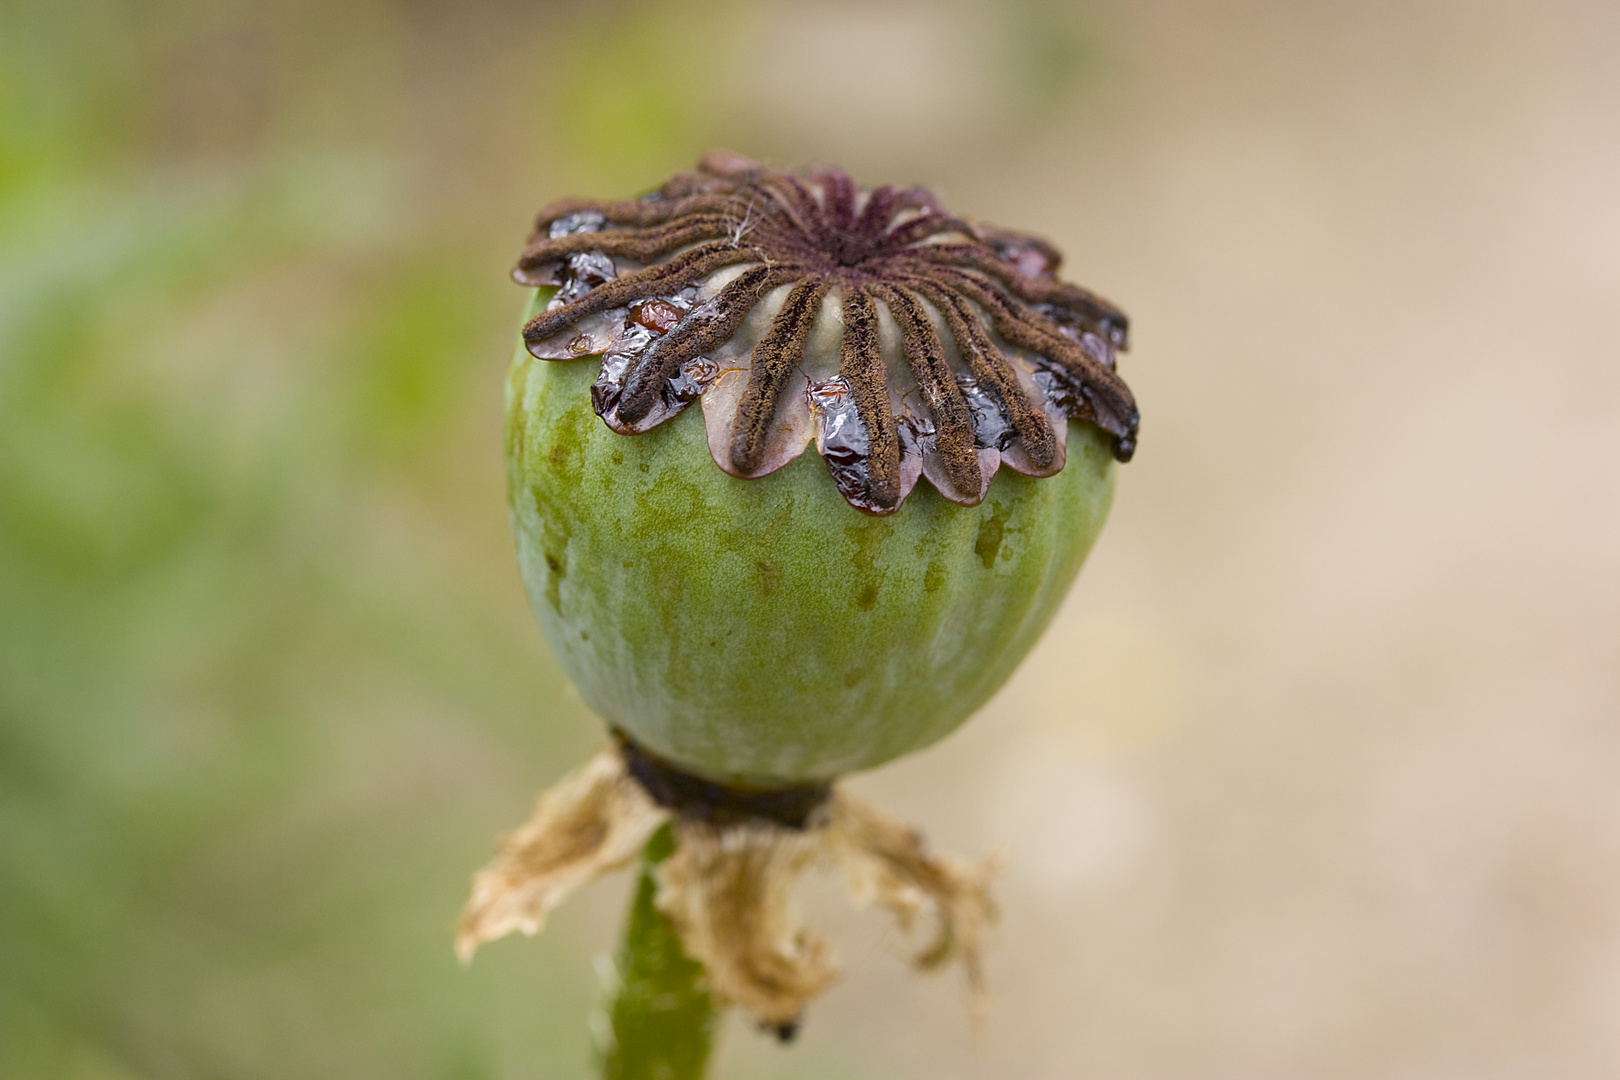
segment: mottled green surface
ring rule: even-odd
[[[763,783],[825,778],[873,766],[933,742],[953,730],[1005,681],[1059,605],[1106,516],[1115,475],[1105,438],[1088,425],[1071,424],[1068,465],[1055,477],[1037,481],[1002,469],[980,507],[951,505],[922,482],[897,514],[881,519],[863,515],[842,501],[814,448],[769,477],[744,482],[724,474],[710,460],[700,410],[695,407],[641,437],[614,435],[591,411],[589,391],[598,363],[536,361],[519,347],[508,387],[509,494],[520,563],[534,609],[553,648],[588,705],[653,751],[718,779]]]
[[[648,842],[616,966],[617,983],[609,1010],[607,1045],[600,1047],[603,1080],[697,1080],[705,1074],[719,1014],[710,994],[700,986],[703,967],[686,955],[671,923],[656,909],[654,868],[674,851],[674,838],[667,824]]]

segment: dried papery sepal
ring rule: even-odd
[[[541,795],[530,821],[501,839],[496,860],[474,877],[472,892],[457,925],[456,951],[464,963],[469,961],[479,945],[517,930],[529,936],[540,932],[550,911],[581,886],[630,863],[669,814],[629,777],[620,754],[606,749]]]
[[[659,867],[656,906],[673,924],[687,952],[705,967],[705,986],[721,1001],[746,1009],[762,1024],[779,1030],[796,1024],[807,1003],[827,989],[840,973],[825,940],[804,926],[795,907],[794,890],[804,872],[826,858],[820,829],[794,830],[764,821],[721,826],[695,821],[677,821],[675,852]]]
[[[994,860],[971,861],[930,850],[920,830],[839,789],[829,806],[827,843],[842,872],[847,892],[857,904],[873,903],[894,915],[905,933],[921,922],[932,924],[932,936],[912,960],[919,969],[928,970],[958,959],[977,1001],[986,990],[982,959],[985,932],[998,914],[989,888],[998,868]]]
[[[825,941],[801,924],[794,903],[794,886],[806,870],[832,862],[840,869],[848,895],[858,904],[874,903],[894,915],[904,933],[923,921],[931,922],[934,930],[912,961],[922,971],[959,959],[977,1002],[985,992],[982,958],[983,934],[996,915],[989,889],[994,863],[973,863],[929,851],[920,832],[835,786],[821,815],[804,830],[764,820],[726,827],[682,819],[676,823],[677,851],[660,869],[658,907],[673,921],[691,955],[706,966],[710,988],[721,998],[744,1007],[771,1028],[794,1024],[807,1003],[829,986],[838,973]]]
[[[674,805],[660,805],[673,790],[655,780],[652,792],[636,777],[649,775],[637,764],[652,759],[621,738],[618,746],[605,750],[540,797],[532,820],[502,840],[496,860],[478,874],[458,928],[457,951],[467,961],[479,945],[516,930],[532,935],[543,927],[546,914],[576,889],[628,863],[664,822],[673,825],[674,850],[657,868],[656,906],[673,924],[687,953],[704,966],[704,984],[719,1001],[746,1009],[765,1026],[790,1033],[806,1005],[834,981],[839,971],[824,940],[801,923],[793,895],[802,875],[813,868],[837,866],[853,901],[876,904],[895,915],[904,932],[925,918],[935,929],[914,963],[924,970],[960,958],[974,993],[983,993],[982,934],[996,913],[988,889],[995,867],[929,852],[919,832],[834,785],[820,785],[816,803],[807,804],[801,791],[771,803],[772,792],[731,792],[695,776],[681,781]],[[750,799],[772,816],[742,815]],[[718,792],[705,806],[703,791]],[[660,763],[666,780],[673,770]]]
[[[557,288],[548,305],[524,326],[524,343],[540,359],[602,358],[593,404],[614,431],[640,435],[702,398],[713,458],[726,473],[750,479],[778,470],[814,441],[846,501],[872,515],[894,513],[921,476],[954,503],[977,505],[1002,464],[1029,475],[1046,476],[1062,468],[1059,428],[1071,417],[1106,430],[1121,462],[1134,452],[1139,418],[1131,393],[1115,371],[1115,354],[1128,345],[1127,320],[1111,303],[1054,277],[1061,256],[1043,239],[954,218],[921,188],[861,188],[844,173],[826,168],[798,178],[721,151],[642,199],[616,202],[567,199],[544,210],[513,274],[523,284]],[[824,321],[839,327],[830,340],[815,330]]]

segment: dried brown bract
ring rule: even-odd
[[[914,960],[919,968],[936,968],[953,957],[961,960],[973,990],[982,991],[982,933],[995,915],[988,884],[994,868],[928,852],[919,832],[833,786],[822,804],[799,826],[764,817],[718,821],[658,805],[632,774],[623,744],[602,753],[541,797],[532,820],[502,841],[496,861],[478,874],[459,927],[457,949],[465,961],[479,945],[517,929],[530,935],[542,928],[546,913],[575,889],[629,862],[664,821],[674,821],[675,851],[658,867],[657,905],[677,931],[688,954],[704,965],[706,985],[720,1001],[744,1008],[769,1027],[790,1032],[807,1003],[834,982],[838,970],[825,941],[802,924],[794,899],[795,887],[806,870],[836,864],[855,902],[874,902],[897,916],[904,931],[923,918],[935,924],[931,940]]]
[[[540,796],[531,820],[501,840],[497,859],[474,878],[472,893],[458,923],[456,950],[466,963],[479,945],[516,930],[532,936],[542,929],[548,912],[579,887],[627,864],[640,853],[652,834],[669,816],[627,774],[619,754],[611,750],[600,753]]]

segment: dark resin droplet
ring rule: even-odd
[[[1062,368],[1049,362],[1043,362],[1042,367],[1033,374],[1032,380],[1054,406],[1070,419],[1089,420],[1095,413],[1096,408],[1090,388]],[[1134,455],[1137,437],[1137,426],[1134,415],[1128,420],[1129,430],[1113,439],[1112,452],[1115,459],[1122,463],[1129,462]]]
[[[1071,381],[1062,370],[1054,366],[1044,366],[1032,374],[1032,380],[1050,402],[1068,418],[1073,419],[1083,407]]]
[[[648,349],[694,311],[701,313],[701,306],[695,303],[699,290],[690,287],[677,294],[654,298],[639,303],[628,309],[623,328],[612,350],[604,355],[601,371],[591,390],[593,409],[612,425],[625,427],[617,412],[632,366]],[[698,398],[718,373],[718,366],[705,357],[694,357],[683,364],[661,387],[660,405],[639,421],[649,428],[675,415]]]
[[[560,287],[548,304],[548,311],[573,302],[596,286],[617,276],[616,266],[608,256],[599,251],[570,254],[553,263],[550,269],[542,267],[530,273],[536,284],[548,281]],[[605,224],[605,217],[598,211],[582,211],[560,217],[549,225],[548,235],[554,239],[576,234],[599,232]]]
[[[975,437],[975,445],[979,448],[993,448],[999,451],[1007,449],[1014,441],[1015,435],[1014,429],[990,394],[974,379],[969,376],[958,374],[956,379],[971,412]]]
[[[805,391],[807,402],[818,419],[822,438],[821,451],[830,474],[843,497],[853,506],[868,513],[879,514],[891,512],[894,508],[881,506],[871,497],[871,439],[859,415],[853,393],[847,381],[840,376],[823,382],[809,384]]]
[[[707,358],[699,356],[685,362],[674,377],[666,382],[664,395],[666,402],[683,407],[698,399],[706,388],[720,373],[719,365]]]
[[[601,212],[588,210],[565,215],[552,221],[548,230],[549,237],[555,239],[570,235],[600,231],[605,223],[605,217]]]
[[[675,326],[685,312],[668,301],[660,299],[651,299],[635,305],[631,309],[631,320],[652,332],[658,334],[666,333]]]
[[[605,417],[615,410],[623,391],[623,381],[630,358],[621,355],[604,356],[600,373],[591,388],[592,408],[599,417]]]
[[[596,287],[615,278],[617,274],[615,265],[611,259],[600,252],[585,252],[567,256],[557,276],[561,285],[548,304],[547,310],[558,308],[578,300]]]

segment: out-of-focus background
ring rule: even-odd
[[[786,1052],[733,1020],[717,1066],[721,1078],[1614,1077],[1620,1065],[1620,10],[1609,2],[910,1],[639,3],[0,0],[0,1077],[37,1079],[584,1077],[597,957],[611,946],[626,882],[592,886],[537,939],[503,940],[460,969],[449,932],[471,874],[545,786],[602,741],[599,725],[570,694],[525,609],[505,527],[498,399],[523,296],[505,277],[535,208],[561,194],[634,195],[719,144],[782,166],[835,160],[869,182],[928,182],[959,212],[1049,234],[1069,253],[1068,276],[1121,302],[1135,322],[1125,369],[1146,414],[1139,457],[1123,470],[1113,520],[1054,629],[1005,692],[955,738],[854,784],[952,849],[1004,859],[990,1016],[975,1027],[957,978],[911,976],[894,932],[815,885],[806,899],[837,940],[848,971]]]

